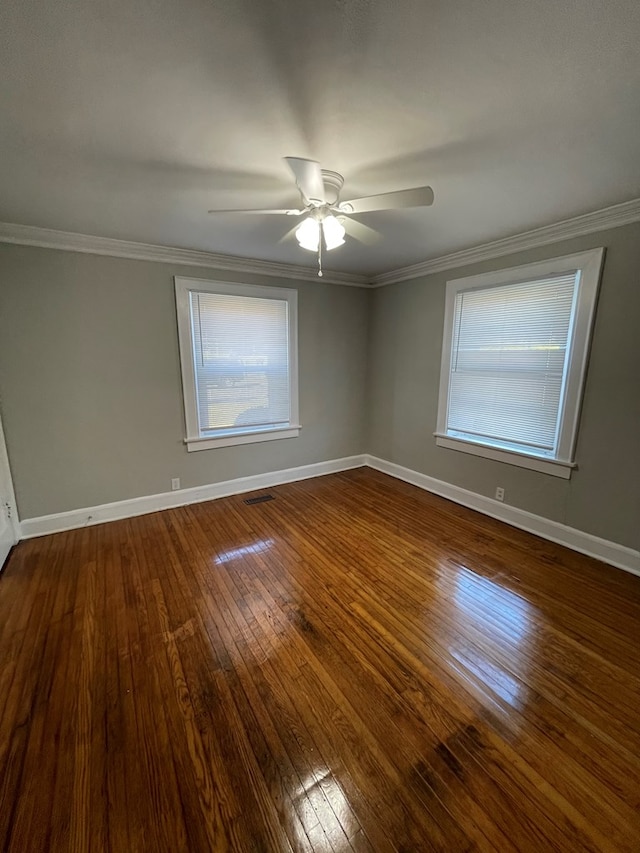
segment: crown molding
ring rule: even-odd
[[[222,271],[228,271],[318,282],[318,276],[314,268],[232,256],[195,250],[141,243],[17,224],[0,222],[0,242],[138,260],[211,268]],[[325,270],[320,282],[346,286],[369,287],[369,280],[366,276]]]
[[[529,231],[456,252],[434,258],[426,261],[373,276],[370,280],[372,287],[376,288],[459,267],[487,260],[577,237],[633,223],[640,221],[640,199],[634,199],[629,201]]]
[[[373,276],[331,271],[325,271],[322,283],[369,288],[377,288],[503,256],[640,221],[640,198],[632,200],[552,224]],[[9,223],[0,222],[0,242],[146,261],[210,268],[218,270],[318,282],[318,276],[313,268],[174,247],[155,245]]]

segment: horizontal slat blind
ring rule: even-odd
[[[556,446],[567,352],[576,287],[577,273],[571,273],[541,280],[460,292],[456,295],[449,391],[447,431],[451,434],[461,434],[471,439],[517,447],[544,454],[553,452]]]
[[[195,372],[200,434],[204,436],[239,428],[273,427],[290,423],[290,406],[288,308],[286,300],[229,295],[204,292],[191,292],[191,319],[193,335]]]

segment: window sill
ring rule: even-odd
[[[443,447],[521,467],[566,479],[570,479],[572,470],[577,467],[575,463],[557,460],[545,459],[474,442],[470,442],[444,435],[440,433],[434,433],[437,445]]]
[[[299,425],[291,426],[261,431],[239,433],[217,437],[202,437],[185,439],[185,443],[189,452],[260,442],[297,437],[301,429]]]

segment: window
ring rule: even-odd
[[[175,285],[188,451],[193,451],[238,444],[293,437],[299,434],[297,388],[297,291],[286,288],[276,288],[176,278]]]
[[[446,293],[445,324],[436,441],[438,445],[569,478],[573,467],[579,412],[604,249],[595,249],[580,254],[448,282]]]

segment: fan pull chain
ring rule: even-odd
[[[322,264],[322,232],[319,236],[318,249],[318,277],[323,277]]]

